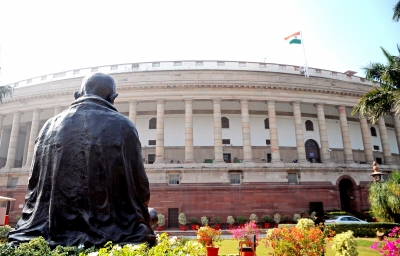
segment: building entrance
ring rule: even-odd
[[[351,209],[351,205],[350,201],[352,198],[351,192],[353,189],[353,183],[348,179],[342,179],[339,183],[340,194],[341,208],[343,210],[350,211]]]
[[[179,212],[178,208],[169,208],[168,211],[168,227],[171,228],[175,228],[179,227],[178,216],[178,212]]]
[[[320,153],[318,143],[314,140],[310,139],[305,142],[306,157],[309,162],[314,163],[319,163],[321,162],[320,157]]]

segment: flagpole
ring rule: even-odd
[[[309,77],[308,71],[308,67],[306,57],[304,45],[304,40],[302,35],[303,35],[301,30],[300,29],[301,41],[303,46],[303,50],[305,61],[305,77]]]

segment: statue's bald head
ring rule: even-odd
[[[115,99],[119,95],[116,92],[116,88],[114,80],[111,76],[101,73],[94,73],[87,76],[83,79],[80,92],[75,92],[74,97],[75,95],[75,100],[76,99],[84,95],[93,94],[98,96],[108,101],[113,104]]]

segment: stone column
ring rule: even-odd
[[[185,99],[185,151],[185,158],[184,163],[194,163],[193,141],[193,99]]]
[[[15,165],[15,157],[17,146],[19,131],[20,123],[20,119],[22,112],[14,112],[13,122],[12,127],[10,138],[9,146],[8,150],[6,163],[5,167],[8,168],[13,168]]]
[[[221,100],[219,99],[214,99],[213,102],[214,123],[214,161],[215,163],[219,163],[223,162],[223,154],[222,137],[222,133],[221,112],[221,104],[220,106]]]
[[[58,106],[54,108],[54,116],[58,115],[59,114],[63,111],[63,107],[59,106]]]
[[[5,116],[5,115],[0,114],[0,149],[1,147],[2,142],[3,128],[3,120]]]
[[[27,154],[28,150],[30,137],[31,125],[27,125],[26,128],[27,128],[25,141],[24,148],[23,159],[22,166],[25,166],[27,158]]]
[[[27,160],[25,166],[30,166],[32,161],[35,143],[35,141],[37,137],[39,132],[40,118],[40,114],[42,110],[38,109],[36,109],[34,110],[33,111],[32,123],[31,127],[29,143],[27,155]]]
[[[382,146],[384,158],[384,164],[392,164],[393,162],[389,141],[385,124],[384,118],[379,118],[378,123],[379,130]]]
[[[157,100],[157,114],[156,135],[156,158],[155,163],[165,163],[164,158],[164,116],[165,100]]]
[[[278,133],[276,120],[275,101],[271,101],[269,100],[267,101],[268,107],[268,113],[269,129],[270,133],[271,151],[271,162],[281,162],[280,152],[279,147]]]
[[[319,128],[321,146],[321,150],[322,162],[330,162],[331,160],[329,148],[328,138],[324,110],[324,105],[319,103],[317,105],[316,103]]]
[[[251,139],[250,128],[249,112],[248,101],[247,99],[241,99],[240,103],[241,103],[242,126],[243,147],[243,150],[244,162],[253,162],[252,153]]]
[[[366,118],[360,115],[359,120],[360,118],[360,124],[362,133],[362,137],[364,149],[365,159],[366,159],[366,163],[371,164],[373,163],[374,159],[371,142],[370,135],[370,131]]]
[[[345,162],[348,163],[354,163],[350,139],[348,126],[345,106],[340,106],[336,107],[338,108],[340,122],[344,151]]]
[[[298,162],[306,162],[306,156],[304,139],[303,130],[303,125],[301,116],[300,103],[298,102],[292,102],[295,125],[296,141],[296,142],[298,158]]]
[[[135,100],[130,100],[129,103],[129,119],[136,125],[137,106],[137,101]]]
[[[393,118],[395,131],[397,143],[399,151],[400,154],[400,123],[399,116],[398,116],[394,113],[392,113],[392,116]]]

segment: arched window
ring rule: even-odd
[[[156,127],[157,119],[155,118],[151,118],[149,121],[149,129],[156,129]]]
[[[306,129],[306,131],[314,131],[313,124],[313,122],[309,120],[308,119],[305,123]]]
[[[373,127],[370,128],[371,134],[371,136],[377,137],[376,129]]]
[[[269,118],[266,118],[264,121],[264,123],[265,129],[269,129]]]
[[[223,117],[221,118],[222,128],[229,128],[229,119],[227,117]]]

